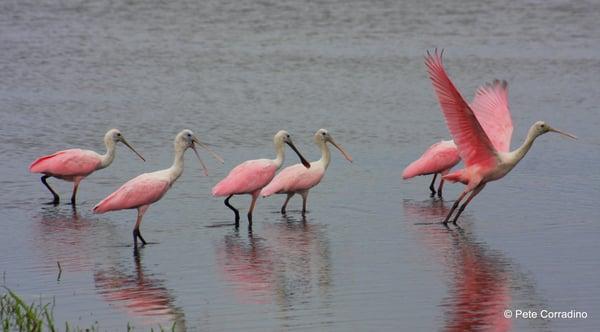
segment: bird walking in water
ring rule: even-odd
[[[456,213],[452,222],[456,224],[460,215],[473,198],[480,193],[488,182],[500,179],[512,170],[530,149],[535,139],[541,135],[550,132],[555,132],[573,139],[577,137],[551,127],[543,121],[536,122],[530,128],[524,143],[514,151],[509,151],[513,128],[508,103],[507,82],[497,80],[478,89],[472,107],[467,104],[447,75],[442,60],[443,52],[438,54],[437,50],[433,54],[427,53],[425,60],[429,75],[436,93],[449,130],[457,146],[461,158],[465,164],[465,168],[443,176],[444,180],[464,183],[466,187],[454,204],[442,223],[447,224],[463,199],[469,195]],[[473,108],[479,108],[480,112],[476,118]],[[488,126],[487,131],[482,125]]]
[[[303,167],[305,165],[297,164],[287,167],[280,172],[275,177],[267,186],[262,189],[260,195],[266,197],[275,194],[287,194],[287,197],[281,209],[282,214],[286,214],[286,207],[291,198],[297,193],[301,195],[303,199],[302,215],[304,216],[306,212],[307,198],[309,190],[320,183],[331,160],[330,153],[327,143],[330,143],[337,148],[348,161],[352,162],[351,156],[338,144],[334,140],[327,130],[323,129],[319,129],[314,135],[315,143],[319,146],[322,155],[320,160],[310,163],[310,168]]]
[[[136,223],[133,231],[134,245],[137,246],[137,238],[139,238],[145,246],[146,243],[139,230],[142,219],[149,206],[161,199],[183,172],[184,166],[184,153],[189,147],[194,151],[206,175],[208,174],[208,170],[199,155],[194,144],[197,144],[209,151],[216,159],[222,163],[223,159],[204,144],[203,145],[190,129],[185,129],[176,135],[174,142],[175,155],[173,163],[170,168],[149,173],[142,174],[130,180],[95,206],[92,211],[95,213],[101,213],[126,209],[137,209],[138,213]]]
[[[246,161],[232,169],[229,174],[212,189],[212,195],[219,197],[227,197],[224,202],[227,207],[234,211],[235,215],[235,226],[239,227],[239,211],[228,202],[234,195],[251,194],[252,200],[248,214],[249,228],[252,224],[252,216],[256,201],[262,188],[269,184],[282,164],[284,159],[285,144],[289,145],[292,150],[298,155],[304,167],[310,168],[310,165],[294,145],[288,132],[281,130],[274,137],[274,142],[276,153],[276,159],[259,159]]]
[[[447,174],[451,169],[460,162],[460,158],[457,146],[452,140],[443,140],[434,144],[427,149],[420,158],[410,164],[404,170],[401,177],[405,180],[416,176],[433,174],[434,175],[429,188],[431,192],[431,197],[436,196],[435,183],[436,179],[439,173],[441,175],[437,193],[438,197],[442,199],[442,190],[444,182],[443,176]]]
[[[116,143],[121,142],[134,152],[144,161],[145,160],[125,139],[118,129],[111,129],[104,135],[104,142],[106,146],[106,153],[102,155],[90,150],[74,149],[70,149],[57,152],[53,154],[40,157],[33,162],[29,167],[30,172],[44,174],[41,178],[42,183],[46,186],[53,196],[53,200],[52,204],[57,205],[60,200],[59,196],[47,182],[48,177],[53,177],[74,183],[71,199],[71,204],[76,205],[76,196],[80,182],[86,177],[95,171],[108,167],[113,161],[115,157]]]

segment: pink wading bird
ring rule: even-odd
[[[72,149],[60,151],[50,155],[40,157],[33,162],[29,168],[30,172],[44,174],[41,178],[42,183],[47,187],[54,197],[53,204],[58,204],[60,199],[58,194],[53,190],[47,182],[47,178],[52,177],[58,178],[67,181],[74,182],[73,192],[71,198],[71,204],[76,205],[76,196],[79,184],[83,179],[95,171],[108,167],[114,161],[116,146],[116,142],[122,142],[143,160],[145,160],[125,139],[118,129],[111,129],[104,135],[104,141],[107,151],[103,156],[91,150]]]
[[[275,194],[287,194],[287,197],[281,209],[282,214],[286,214],[286,207],[290,199],[298,192],[303,198],[303,204],[302,215],[304,216],[306,212],[306,206],[308,193],[311,188],[317,185],[321,181],[330,162],[330,152],[326,143],[329,142],[339,150],[348,161],[352,162],[352,158],[341,146],[336,143],[327,130],[323,129],[319,129],[314,135],[315,143],[320,147],[322,155],[321,159],[310,163],[311,167],[307,169],[302,164],[295,164],[284,169],[261,191],[260,195],[266,197]]]
[[[208,171],[201,159],[194,145],[197,144],[209,151],[218,161],[223,162],[223,159],[198,140],[191,130],[185,129],[176,136],[174,141],[175,155],[173,164],[170,168],[140,175],[127,182],[114,192],[108,196],[93,208],[94,213],[101,213],[126,209],[138,209],[138,214],[135,226],[133,231],[134,245],[137,246],[137,238],[139,237],[143,244],[147,244],[141,235],[139,228],[144,214],[151,204],[161,199],[183,172],[184,164],[184,153],[189,147],[194,151],[204,171],[204,175],[208,175]]]
[[[467,194],[471,194],[461,206],[452,221],[455,225],[458,218],[468,204],[485,186],[488,182],[498,180],[510,172],[529,150],[537,137],[548,132],[555,132],[576,140],[576,137],[553,128],[541,120],[532,125],[522,146],[513,151],[509,151],[513,127],[508,105],[507,82],[497,80],[492,83],[478,89],[473,104],[473,109],[485,109],[484,114],[478,115],[480,120],[487,116],[495,119],[482,121],[489,124],[493,122],[497,125],[494,130],[485,131],[471,108],[463,98],[450,80],[445,71],[442,61],[442,53],[438,55],[437,50],[432,56],[428,51],[425,61],[431,79],[438,98],[450,132],[458,148],[461,158],[465,164],[465,168],[443,176],[444,180],[463,183],[467,186],[455,202],[443,223],[446,225],[453,213]]]
[[[418,159],[405,168],[402,175],[404,180],[420,175],[425,175],[434,174],[430,187],[432,198],[436,193],[434,187],[435,181],[438,174],[442,175],[437,193],[439,198],[442,198],[442,190],[444,182],[443,176],[447,174],[454,166],[460,162],[460,157],[458,149],[453,140],[443,141],[434,144]],[[508,129],[512,134],[512,122],[508,108],[498,107],[489,107],[489,103],[485,102],[481,102],[481,98],[471,103],[471,108],[485,133],[491,137],[494,145],[498,144],[500,150],[504,149],[508,152],[508,146],[504,147],[504,142],[501,138],[505,136]],[[486,87],[482,87],[477,90],[476,94],[484,94],[488,93]],[[498,121],[499,116],[502,120]]]
[[[434,188],[436,178],[438,174],[442,174],[437,192],[438,197],[442,198],[442,190],[444,182],[443,176],[447,174],[450,170],[453,167],[460,162],[460,158],[456,144],[451,140],[443,140],[434,144],[427,149],[420,158],[413,162],[404,169],[402,176],[404,180],[417,176],[434,174],[433,178],[429,187],[432,198],[436,194],[435,187]]]
[[[230,204],[229,201],[233,195],[250,194],[252,199],[248,214],[249,228],[252,224],[252,215],[256,201],[262,188],[268,184],[273,178],[276,172],[282,165],[284,158],[284,144],[288,144],[293,151],[298,155],[302,163],[306,168],[310,168],[310,165],[294,145],[287,131],[281,130],[274,137],[274,141],[276,152],[276,159],[260,159],[247,161],[237,166],[222,180],[212,189],[212,195],[219,197],[227,196],[224,202],[227,207],[234,211],[235,215],[235,226],[239,227],[239,211]]]

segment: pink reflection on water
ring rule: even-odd
[[[309,223],[305,220],[298,220],[283,218],[281,222],[263,225],[262,229],[263,237],[249,232],[247,236],[242,236],[238,230],[225,236],[223,241],[216,245],[216,257],[219,274],[232,290],[237,301],[244,304],[250,303],[259,304],[277,303],[281,308],[291,308],[304,298],[309,296],[326,297],[331,283],[331,264],[327,238],[322,225]]]
[[[459,224],[460,228],[452,226],[446,228],[441,224],[435,224],[444,218],[449,210],[442,200],[421,202],[404,201],[404,211],[406,219],[414,225],[410,226],[418,235],[425,248],[437,262],[445,268],[444,277],[449,284],[449,296],[443,299],[440,306],[444,308],[445,320],[444,331],[509,331],[512,327],[512,321],[503,317],[504,310],[510,308],[512,300],[510,275],[502,258],[491,252],[484,244],[477,242],[469,231],[470,222],[467,215],[463,218],[464,222]]]

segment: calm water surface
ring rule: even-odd
[[[102,330],[122,330],[128,322],[142,330],[175,323],[180,330],[320,330],[453,331],[476,330],[557,331],[594,330],[600,323],[599,259],[600,131],[598,100],[600,81],[600,4],[596,1],[512,1],[509,5],[493,1],[241,1],[7,1],[0,3],[0,270],[4,275],[3,283],[30,301],[56,299],[55,318],[84,326],[97,322]],[[460,229],[438,225],[463,186],[447,185],[445,201],[429,199],[427,177],[401,182],[400,171],[434,141],[449,137],[422,61],[425,49],[446,47],[446,68],[467,99],[480,84],[495,78],[508,79],[515,128],[513,148],[522,142],[530,124],[542,119],[581,138],[573,142],[551,134],[540,137],[526,158],[502,181],[489,185],[463,215]],[[323,183],[310,192],[308,217],[300,218],[301,199],[292,200],[287,218],[278,213],[283,196],[259,200],[252,232],[228,226],[233,216],[220,199],[210,197],[210,188],[241,160],[273,156],[272,136],[278,129],[288,129],[299,147],[311,161],[320,157],[311,136],[323,126],[354,156],[354,164],[347,163],[337,151]],[[150,208],[140,229],[150,244],[135,252],[131,236],[135,210],[93,215],[92,206],[133,175],[170,166],[174,134],[188,126],[225,158],[225,166],[208,159],[211,174],[205,178],[191,152],[186,159],[186,171],[167,195]],[[102,135],[116,126],[148,160],[145,164],[120,145],[114,165],[89,177],[81,184],[78,207],[44,205],[52,197],[26,166],[38,156],[69,147],[103,150]],[[587,311],[586,320],[503,319],[504,309]],[[50,180],[67,202],[72,184]],[[235,197],[232,202],[246,213],[249,197]],[[288,150],[287,165],[298,161]],[[59,281],[57,260],[64,269]]]

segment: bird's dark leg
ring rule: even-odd
[[[256,202],[260,192],[260,190],[256,190],[258,191],[252,193],[252,199],[249,211],[247,215],[249,224],[249,228],[253,227],[252,226],[252,217],[253,211],[255,207]]]
[[[71,198],[71,203],[74,207],[76,204],[76,197],[78,189],[79,183],[80,182],[76,180],[74,183],[73,192]]]
[[[462,204],[457,213],[455,216],[454,220],[451,222],[455,225],[459,217],[466,207],[470,202],[485,186],[485,184],[483,184],[478,186],[472,191],[470,195],[467,199],[464,204]]]
[[[285,215],[286,213],[286,207],[291,198],[296,194],[292,192],[287,194],[287,197],[282,207],[281,208],[280,212]]]
[[[230,204],[229,201],[233,196],[232,194],[225,199],[224,204],[229,208],[234,211],[235,215],[235,226],[238,227],[239,227],[239,222],[240,218],[239,215],[239,211]]]
[[[60,199],[58,195],[50,186],[47,182],[46,180],[50,177],[49,175],[45,175],[41,177],[41,180],[44,185],[45,185],[52,194],[53,196],[53,200],[52,204],[56,205],[59,204]]]
[[[464,190],[459,197],[455,202],[443,222],[445,224],[447,224],[450,218],[455,210],[459,205],[462,200],[469,192],[469,190]]]
[[[440,185],[439,183],[437,194],[440,199],[442,198],[442,191],[444,183],[444,179],[442,177],[440,180]]]
[[[145,212],[149,206],[145,205],[146,206],[139,207],[138,210],[138,214],[135,226],[133,232],[134,246],[137,247],[137,238],[138,238],[142,241],[143,245],[146,245],[146,241],[144,239],[141,235],[140,230],[139,230],[143,216]]]
[[[308,191],[309,190],[306,190],[301,192],[301,197],[302,195],[303,201],[302,216],[305,216],[306,212],[307,201]]]
[[[435,173],[430,185],[429,188],[431,192],[431,197],[434,197],[436,193],[434,185],[435,183],[435,181],[437,177],[437,173]]]

